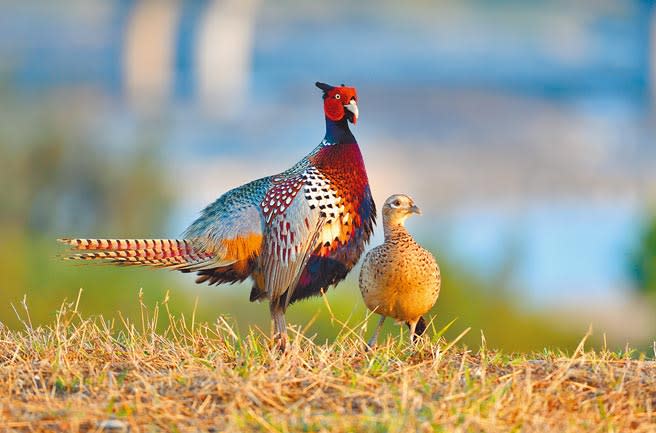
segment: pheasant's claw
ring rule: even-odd
[[[282,333],[284,334],[276,334],[273,339],[273,344],[274,346],[279,352],[284,353],[286,350],[288,341],[288,337],[286,333]]]

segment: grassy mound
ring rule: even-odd
[[[476,353],[442,337],[444,330],[428,330],[432,337],[410,348],[404,340],[389,338],[373,351],[365,350],[362,326],[344,326],[334,343],[318,344],[301,329],[290,328],[292,345],[284,355],[273,350],[267,332],[254,328],[239,336],[229,322],[220,317],[215,324],[195,323],[194,317],[175,316],[168,311],[167,301],[149,311],[143,303],[140,324],[126,320],[108,321],[100,317],[85,318],[78,313],[78,302],[63,305],[50,326],[32,328],[27,309],[17,309],[25,328],[16,332],[0,325],[0,424],[8,431],[29,432],[121,431],[146,432],[169,431],[189,432],[250,431],[288,432],[303,431],[347,432],[374,431],[470,432],[487,431],[555,432],[594,431],[654,431],[656,427],[656,363],[634,352],[586,351],[584,339],[574,353],[504,354],[484,347]]]

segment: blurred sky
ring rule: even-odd
[[[324,129],[320,93],[313,85],[315,80],[358,87],[361,117],[354,131],[363,149],[375,198],[380,203],[392,192],[412,194],[425,213],[409,226],[444,257],[470,266],[473,273],[494,276],[510,268],[509,285],[530,306],[592,304],[614,305],[631,300],[626,261],[645,214],[656,202],[656,162],[654,96],[656,69],[656,17],[652,1],[623,0],[526,2],[522,1],[338,1],[324,2],[231,0],[221,1],[67,1],[51,3],[26,0],[5,0],[0,6],[0,86],[11,88],[22,107],[39,107],[45,98],[58,101],[62,117],[72,106],[84,108],[86,122],[101,151],[121,152],[130,138],[146,131],[156,137],[180,201],[170,218],[170,233],[145,235],[179,235],[200,209],[230,187],[287,168],[322,140]]]

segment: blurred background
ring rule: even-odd
[[[320,93],[313,84],[316,80],[358,87],[361,118],[353,130],[363,150],[376,202],[400,191],[412,195],[425,213],[407,224],[420,241],[434,252],[444,272],[443,291],[433,313],[437,329],[456,318],[448,337],[473,327],[465,342],[477,348],[482,329],[490,346],[511,351],[555,347],[572,350],[592,323],[594,345],[601,346],[604,336],[613,350],[630,345],[648,351],[656,332],[656,6],[648,0],[550,1],[339,1],[324,2],[232,0],[68,1],[54,3],[20,0],[5,0],[0,7],[0,321],[10,327],[21,326],[10,304],[19,305],[25,294],[34,324],[50,322],[63,299],[73,300],[83,287],[82,311],[117,318],[117,311],[137,318],[139,288],[144,289],[146,303],[152,307],[171,291],[170,308],[189,317],[197,298],[197,320],[212,321],[226,314],[244,331],[250,323],[269,330],[267,306],[248,303],[249,285],[198,287],[191,276],[162,271],[72,265],[58,260],[57,237],[177,237],[205,205],[227,190],[249,180],[286,169],[317,145],[325,133]],[[357,288],[357,270],[327,297],[338,319],[358,323],[366,313]],[[292,306],[288,321],[300,325],[319,314],[307,333],[322,341],[338,332],[320,298]],[[378,229],[373,244],[383,239]],[[385,331],[398,332],[390,323]]]

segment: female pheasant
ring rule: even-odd
[[[440,270],[432,254],[417,243],[404,227],[405,220],[412,214],[420,214],[420,210],[409,196],[398,194],[388,198],[383,207],[383,223],[385,240],[383,244],[371,250],[365,257],[359,279],[361,293],[366,305],[372,311],[382,316],[368,344],[372,348],[376,343],[379,332],[386,318],[391,317],[400,322],[404,322],[409,325],[411,342],[425,331],[426,325],[423,317],[433,306],[439,294],[441,283]]]
[[[181,239],[60,239],[80,252],[67,257],[72,260],[97,260],[122,265],[141,265],[174,269],[184,272],[198,272],[197,283],[221,284],[242,281],[249,277],[253,280],[250,301],[268,299],[279,347],[284,350],[287,340],[285,311],[291,303],[319,293],[343,280],[359,259],[372,232],[376,213],[362,156],[357,142],[349,128],[348,122],[356,123],[358,116],[356,88],[343,86],[334,87],[317,81],[316,86],[323,91],[326,135],[319,145],[291,168],[279,174],[262,178],[228,191],[203,210],[200,217],[187,229]]]

